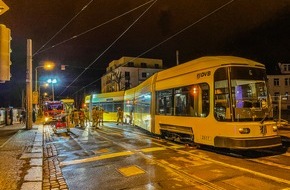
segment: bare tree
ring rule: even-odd
[[[124,89],[125,87],[126,86],[122,85],[122,80],[124,77],[124,76],[120,70],[115,70],[111,72],[110,77],[111,85],[110,87],[112,91],[119,91]],[[117,88],[115,90],[114,88],[115,84]]]

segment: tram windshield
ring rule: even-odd
[[[217,120],[222,121],[260,121],[266,118],[272,117],[272,113],[270,103],[266,82],[266,73],[264,69],[243,67],[232,67],[228,68],[224,68],[218,69],[215,73],[215,116]]]

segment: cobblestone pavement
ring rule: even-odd
[[[59,164],[58,153],[56,148],[52,142],[53,142],[53,133],[48,126],[44,126],[44,144],[43,151],[44,149],[43,166],[43,190],[51,190],[49,189],[58,190],[66,190],[69,188],[68,187],[62,174]]]
[[[12,130],[19,129],[19,131],[14,135],[4,144],[0,148],[0,161],[1,159],[0,166],[0,190],[14,190],[21,189],[21,186],[24,180],[24,176],[26,175],[28,170],[30,167],[30,158],[24,159],[20,159],[23,152],[27,152],[31,150],[33,145],[33,142],[35,138],[37,129],[26,130],[24,124],[13,124],[15,125],[1,127],[1,130]]]
[[[40,148],[44,150],[35,152],[35,144],[37,139],[37,135],[39,135],[39,125],[35,124],[31,130],[26,130],[26,126],[23,124],[15,123],[14,125],[8,126],[0,126],[0,130],[17,130],[19,131],[15,134],[2,145],[0,145],[0,190],[47,190],[67,190],[68,188],[59,166],[58,153],[53,143],[53,132],[46,126],[44,126],[43,141],[43,148],[40,144]],[[36,181],[27,180],[27,176],[31,176],[30,171],[34,167],[33,160],[35,160],[32,155],[41,155],[43,151],[43,160],[41,156],[41,164],[43,162],[41,170],[42,175],[36,176],[41,178]]]

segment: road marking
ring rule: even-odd
[[[201,159],[207,160],[207,161],[218,164],[241,171],[249,173],[262,177],[266,179],[269,179],[280,183],[284,183],[290,185],[290,181],[288,180],[272,176],[263,173],[257,172],[256,172],[252,170],[229,164],[219,161],[217,161],[207,157],[208,156],[199,155],[191,151],[177,150],[179,151],[185,154],[186,154],[197,157]],[[95,161],[110,158],[119,157],[123,156],[132,155],[135,153],[131,151],[126,151],[124,152],[123,152],[108,154],[103,155],[89,158],[63,162],[60,163],[60,166],[64,166],[68,165],[77,164]],[[161,146],[159,150],[163,150],[162,147],[165,149],[170,149],[174,150],[174,148],[170,148],[170,146],[166,146],[158,143],[151,143],[154,144],[158,144]],[[163,164],[159,162],[161,165],[165,165]],[[137,151],[139,150],[135,150],[133,151]],[[189,174],[184,173],[187,175]]]
[[[150,148],[146,148],[138,150],[135,151],[149,152],[157,151],[166,150],[166,148],[164,147],[154,147]]]
[[[169,148],[176,149],[185,148],[185,145],[181,146],[182,145],[176,145],[172,146],[169,146]]]
[[[96,156],[88,158],[75,160],[61,162],[60,165],[63,166],[71,165],[75,164],[79,164],[83,163],[96,161],[101,160],[112,158],[126,156],[135,154],[134,152],[130,151],[123,151],[125,152],[120,152],[108,154],[104,154],[99,156]],[[145,152],[143,153],[150,152],[166,150],[166,148],[164,147],[155,147],[151,148],[147,148],[138,150],[134,150],[136,151]]]
[[[133,152],[129,151],[123,151],[125,152],[120,152],[108,154],[100,155],[101,156],[96,156],[88,158],[75,160],[69,161],[65,161],[60,163],[60,166],[65,166],[69,165],[85,163],[90,162],[101,160],[104,160],[105,159],[118,157],[131,155],[134,154]]]
[[[224,166],[227,167],[239,170],[245,172],[250,173],[254,175],[262,177],[267,179],[271,179],[272,180],[280,183],[284,183],[290,185],[290,181],[285,179],[280,178],[272,176],[262,173],[253,171],[253,170],[248,169],[233,165],[229,164],[219,161],[217,161],[207,157],[195,154],[193,155],[200,158],[202,158],[213,163],[219,164]],[[193,154],[182,150],[178,150],[181,152],[184,152],[186,154],[191,155]]]

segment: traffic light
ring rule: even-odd
[[[4,83],[6,81],[10,81],[11,74],[10,73],[10,67],[11,63],[10,58],[11,49],[10,46],[11,36],[11,32],[9,28],[2,24],[0,24],[0,83]]]

